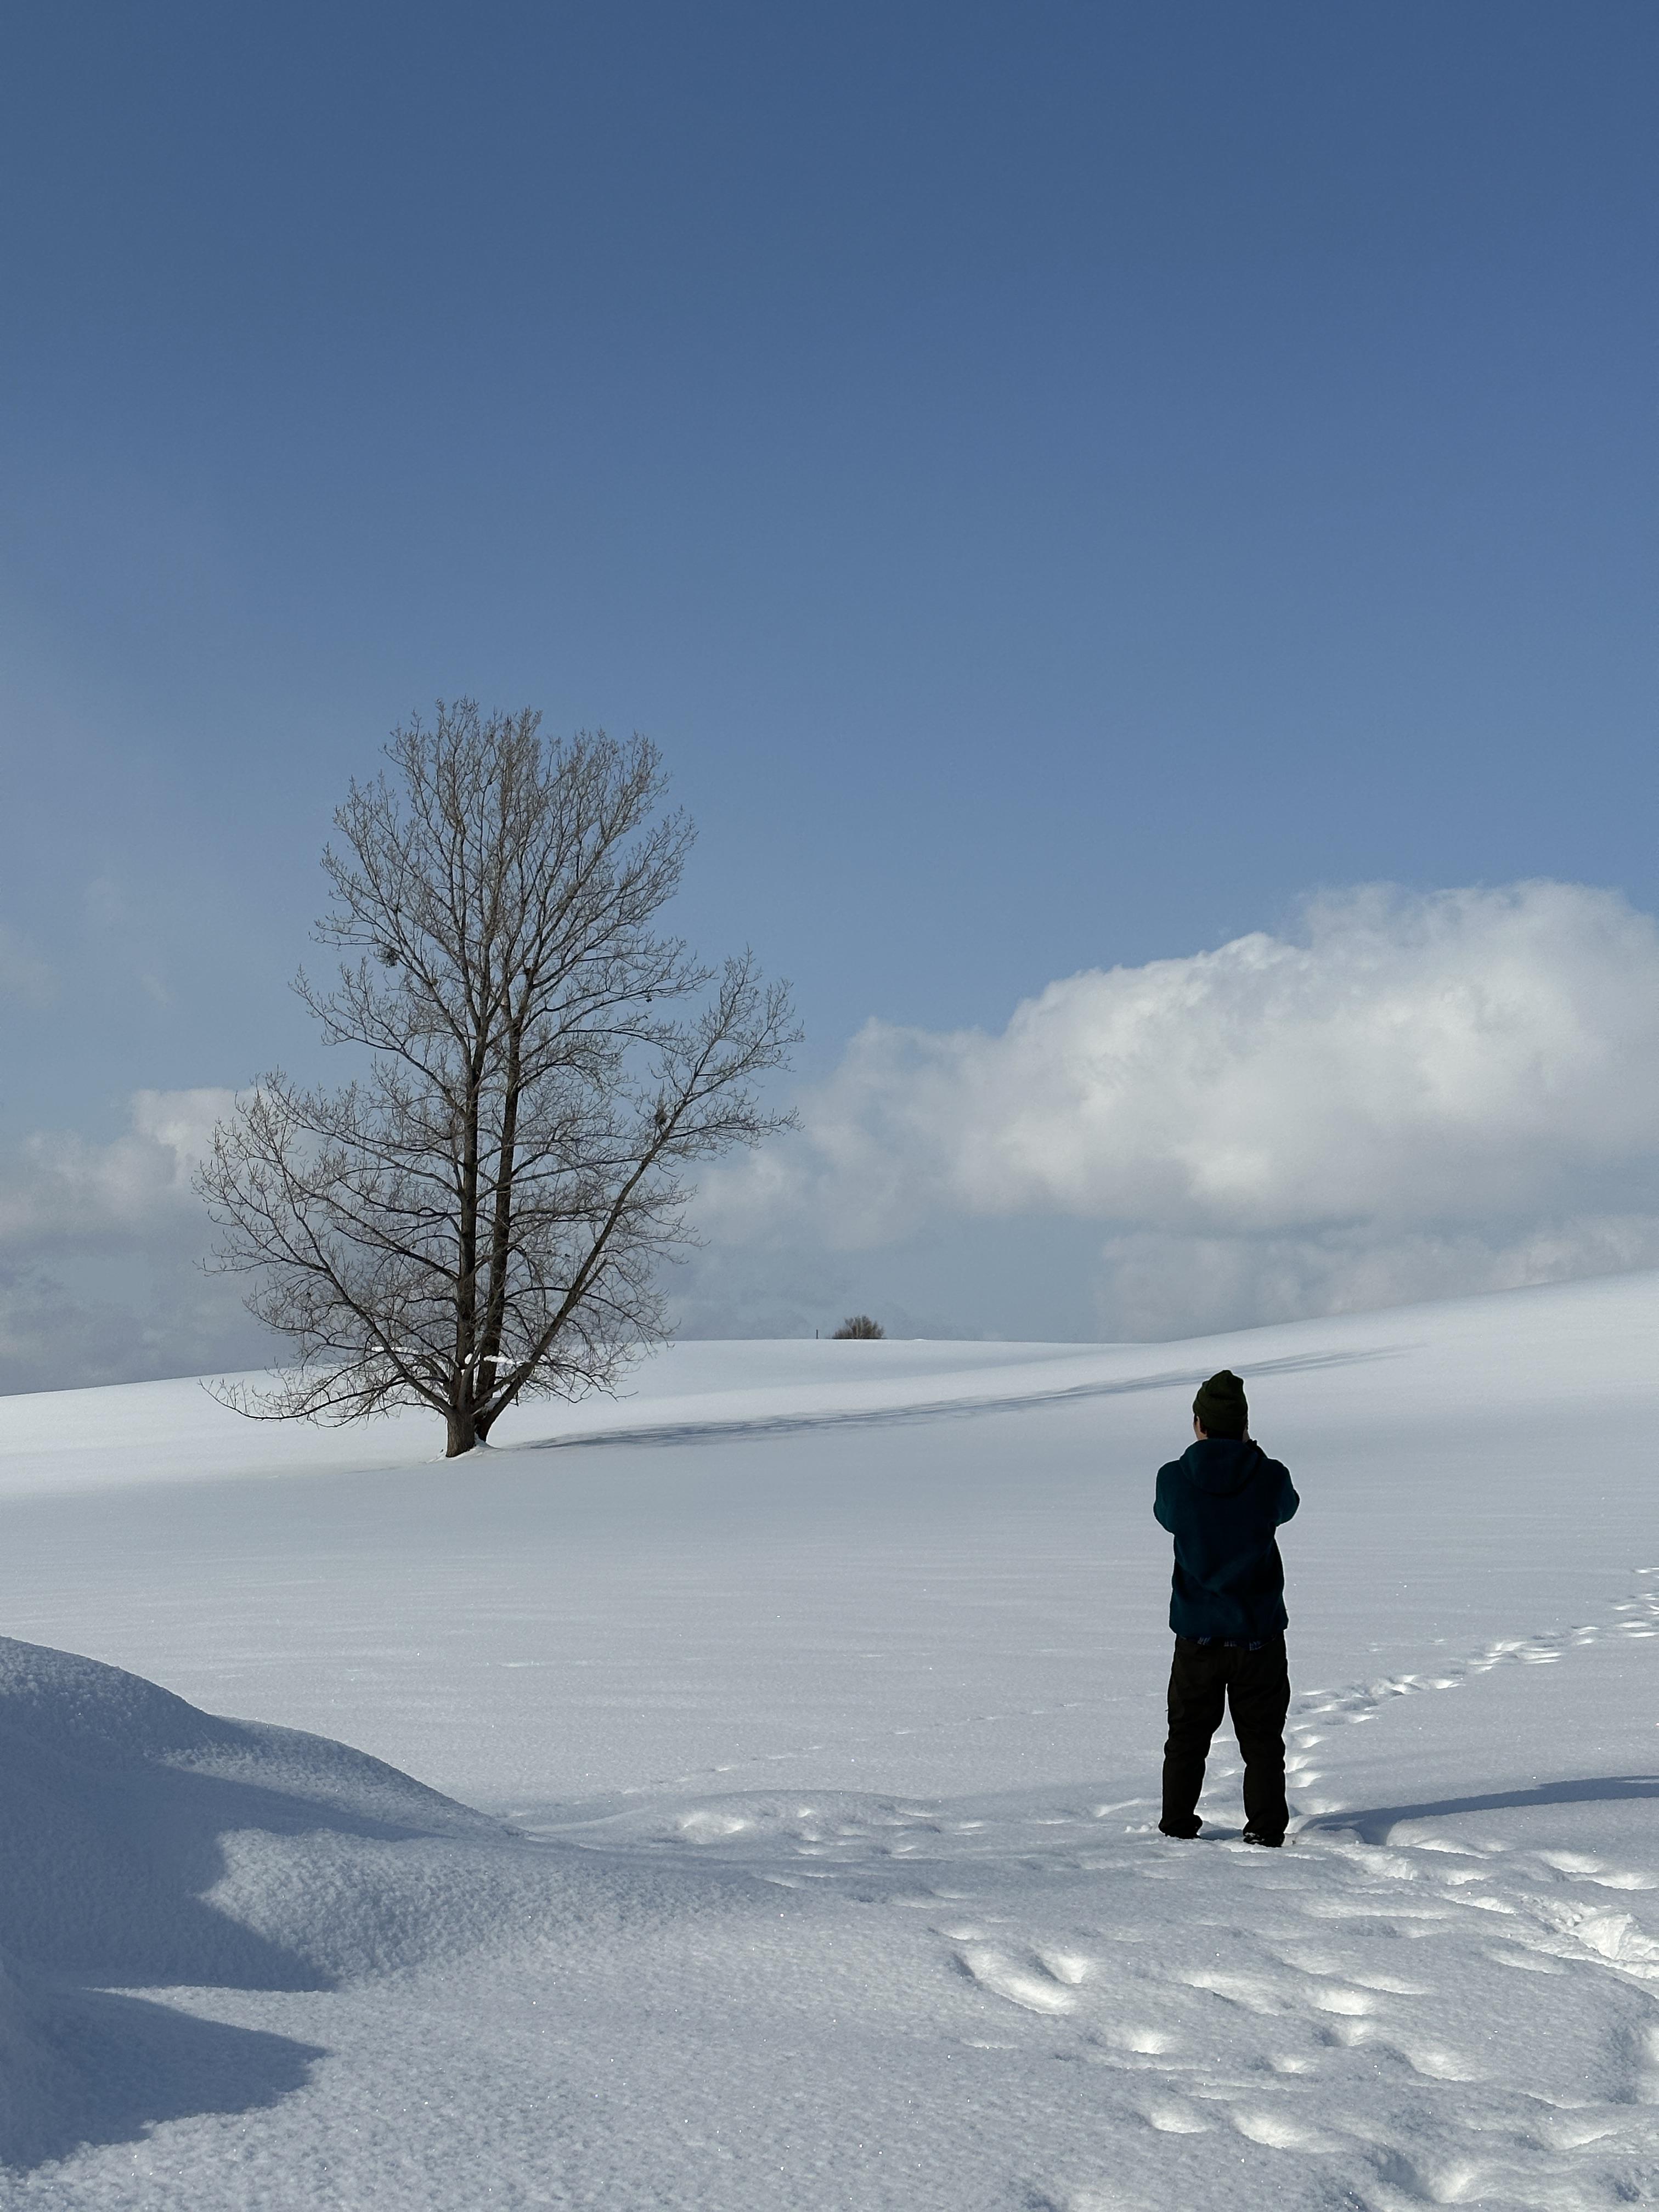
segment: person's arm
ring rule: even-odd
[[[1154,1503],[1154,1517],[1159,1524],[1171,1533],[1175,1530],[1171,1516],[1172,1504],[1170,1495],[1170,1479],[1173,1470],[1168,1466],[1160,1468],[1157,1476]]]
[[[1288,1470],[1284,1470],[1279,1507],[1276,1518],[1276,1525],[1282,1525],[1294,1516],[1299,1506],[1299,1497],[1292,1484]]]

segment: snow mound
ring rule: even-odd
[[[70,2114],[85,2104],[89,2086],[65,2045],[72,2040],[64,2002],[57,2002],[0,1961],[0,2143],[9,2161],[37,2156],[52,2148],[52,2116]]]
[[[0,1638],[0,1749],[9,1782],[0,1802],[0,1850],[8,1875],[0,1892],[0,1954],[27,1970],[108,1986],[214,1985],[255,1989],[318,1988],[364,1964],[365,1951],[384,1952],[383,1929],[367,1932],[343,1912],[333,1927],[279,1930],[237,1867],[257,1856],[267,1875],[294,1887],[302,1863],[339,1858],[343,1846],[389,1846],[416,1838],[494,1838],[495,1825],[362,1753],[298,1731],[217,1719],[135,1675],[84,1658]]]
[[[242,2113],[268,2108],[307,2083],[323,2048],[276,2034],[210,2021],[134,1997],[57,1987],[0,1960],[0,2164],[33,2167],[88,2146],[129,2141],[171,2119],[216,2112]]]
[[[267,2105],[302,2084],[320,2051],[283,2038],[197,2019],[174,2007],[109,1993],[112,1987],[317,1990],[481,1940],[506,1916],[523,1917],[523,1848],[495,1823],[349,1747],[294,1730],[219,1719],[130,1673],[82,1657],[0,1638],[0,2160],[30,2165],[85,2142],[124,2139],[169,2116]]]

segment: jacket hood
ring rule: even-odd
[[[1208,1438],[1195,1440],[1184,1454],[1179,1465],[1197,1488],[1212,1496],[1234,1496],[1246,1488],[1266,1458],[1259,1444],[1250,1439]]]

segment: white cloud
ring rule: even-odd
[[[1209,953],[1064,979],[1019,1006],[1000,1035],[867,1024],[830,1079],[802,1096],[802,1132],[708,1176],[696,1213],[709,1249],[672,1280],[686,1334],[805,1332],[859,1310],[877,1312],[895,1333],[1152,1337],[1659,1264],[1659,927],[1613,893],[1549,883],[1416,896],[1372,889],[1316,901],[1285,938],[1255,934]],[[69,1133],[39,1133],[0,1158],[0,1389],[258,1364],[271,1347],[240,1312],[239,1283],[199,1271],[212,1234],[189,1176],[233,1093],[206,1089],[136,1094],[126,1131],[106,1144]]]
[[[170,1091],[140,1091],[130,1100],[130,1130],[109,1143],[98,1144],[70,1132],[37,1133],[26,1139],[10,1160],[0,1166],[0,1254],[123,1250],[183,1237],[191,1244],[204,1242],[205,1215],[190,1185],[193,1168],[205,1150],[216,1122],[230,1110],[235,1094],[228,1089],[204,1088]]]
[[[1066,978],[1021,1005],[1001,1035],[866,1025],[831,1079],[803,1098],[801,1138],[711,1179],[698,1212],[705,1232],[720,1243],[846,1255],[865,1253],[865,1279],[882,1275],[875,1257],[955,1224],[1047,1218],[1098,1224],[1096,1323],[1109,1334],[1146,1335],[1654,1263],[1659,1253],[1659,928],[1615,894],[1557,883],[1413,896],[1376,887],[1311,902],[1294,938],[1250,935],[1209,953]],[[1020,1334],[1012,1299],[991,1323]]]
[[[240,1309],[240,1286],[204,1275],[199,1264],[210,1243],[210,1224],[190,1184],[192,1170],[235,1095],[229,1089],[204,1088],[133,1094],[127,1131],[105,1144],[68,1132],[36,1133],[0,1159],[0,1390],[34,1389],[255,1364],[265,1356],[267,1340]]]

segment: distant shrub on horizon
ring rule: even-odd
[[[868,1315],[861,1314],[848,1317],[833,1334],[834,1340],[875,1340],[884,1338],[885,1334],[884,1327]]]

